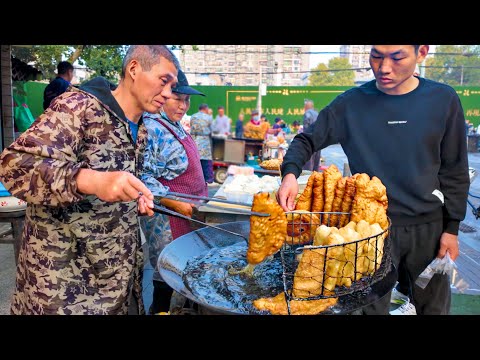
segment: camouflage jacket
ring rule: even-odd
[[[125,171],[138,175],[142,165],[147,133],[144,124],[140,122],[136,147],[125,116],[112,95],[105,79],[98,78],[91,81],[95,94],[71,87],[63,94],[53,100],[50,107],[10,146],[3,151],[0,158],[0,179],[12,195],[28,202],[21,249],[19,255],[16,280],[16,286],[11,308],[12,314],[127,314],[131,290],[138,301],[139,313],[144,313],[141,292],[141,280],[143,263],[139,235],[139,228],[136,201],[107,203],[94,196],[86,196],[78,193],[75,177],[81,167],[101,171]]]

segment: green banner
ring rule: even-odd
[[[291,124],[295,120],[302,121],[304,99],[313,99],[316,110],[321,109],[327,105],[337,96],[352,87],[314,87],[306,86],[302,87],[286,86],[282,87],[268,86],[266,96],[262,96],[262,110],[272,125],[276,116],[282,117],[286,122]],[[240,112],[244,112],[246,121],[250,118],[251,110],[257,107],[258,91],[258,86],[192,86],[204,93],[207,97],[197,96],[191,96],[191,107],[187,114],[191,115],[198,111],[198,106],[203,102],[207,103],[213,110],[214,117],[216,116],[218,106],[224,106],[227,114],[234,124]],[[454,87],[460,98],[466,119],[470,120],[476,128],[480,123],[480,87]],[[38,82],[26,82],[16,87],[25,91],[27,98],[27,103],[32,113],[35,118],[43,112],[43,91],[47,84]]]
[[[466,120],[470,120],[474,125],[474,127],[478,127],[480,123],[480,87],[454,87],[457,93],[460,98],[461,102],[464,112]]]
[[[264,113],[272,125],[275,117],[280,117],[290,124],[295,120],[302,122],[304,110],[304,103],[305,99],[309,99],[313,100],[316,109],[320,109],[326,106],[338,95],[352,87],[284,87],[267,87],[267,92],[265,96],[262,96],[262,113]],[[195,88],[204,93],[207,97],[191,96],[191,106],[188,113],[192,114],[196,112],[200,103],[205,102],[213,109],[215,118],[218,106],[224,106],[226,114],[234,121],[238,118],[238,113],[244,113],[247,120],[249,119],[252,109],[256,109],[258,100],[258,87],[211,86],[195,86]]]
[[[352,87],[312,87],[308,86],[302,87],[272,87],[267,87],[267,95],[262,97],[262,112],[266,114],[268,120],[272,125],[275,117],[279,116],[290,124],[295,120],[302,121],[304,100],[309,99],[313,100],[315,109],[320,110],[327,105],[337,96]],[[191,105],[188,115],[197,112],[199,103],[206,102],[212,109],[215,118],[218,106],[224,106],[227,114],[234,124],[240,112],[244,113],[248,121],[252,109],[256,108],[258,97],[258,87],[212,86],[193,86],[207,96],[191,96]],[[460,98],[466,119],[470,120],[476,128],[480,123],[480,87],[454,87]]]

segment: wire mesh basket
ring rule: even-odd
[[[390,237],[391,222],[388,218],[388,227],[384,230],[377,224],[371,225],[365,221],[350,222],[350,213],[292,211],[287,214],[288,223],[287,228],[287,239],[281,250],[284,288],[287,302],[294,300],[315,300],[342,296],[353,293],[369,291],[370,286],[385,277],[391,271]]]

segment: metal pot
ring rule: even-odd
[[[197,304],[199,308],[199,313],[206,314],[230,314],[234,315],[245,314],[256,314],[252,312],[246,311],[246,307],[239,307],[227,301],[221,303],[212,303],[208,296],[199,296],[195,293],[184,283],[184,273],[188,262],[194,258],[203,257],[213,249],[220,249],[244,243],[244,239],[238,236],[231,235],[213,228],[203,228],[181,236],[166,246],[159,257],[158,263],[160,274],[168,285]],[[324,313],[326,314],[349,314],[380,299],[393,288],[396,279],[395,268],[383,280],[370,286],[372,290],[365,293],[342,296],[336,305]],[[238,233],[248,238],[251,223],[247,221],[224,223],[218,226],[227,230]],[[215,288],[210,282],[202,285],[214,292]]]

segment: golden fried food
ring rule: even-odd
[[[363,219],[364,220],[371,224],[378,222],[382,229],[386,229],[388,226],[388,222],[386,212],[388,205],[388,201],[385,187],[377,177],[370,178],[367,174],[363,173],[358,175],[355,182],[356,190],[355,196],[353,202],[351,220],[357,222]]]
[[[311,211],[312,205],[312,201],[313,187],[315,176],[315,172],[313,172],[309,177],[306,186],[304,190],[298,199],[295,205],[295,210],[300,210]]]
[[[287,237],[286,242],[291,245],[300,244],[306,244],[312,242],[315,235],[316,230],[320,223],[319,217],[315,214],[308,212],[302,210],[294,213],[287,213]]]
[[[347,177],[341,177],[337,182],[336,188],[335,191],[335,196],[332,205],[332,212],[340,212],[341,210],[341,206],[342,204],[345,191]],[[330,217],[329,225],[332,226],[337,226],[338,224],[339,219],[339,215],[333,213]]]
[[[324,281],[324,288],[330,291],[333,291],[336,285],[339,274],[341,263],[338,259],[342,259],[344,251],[344,246],[336,246],[334,247],[330,247],[326,253],[325,256],[327,260],[326,263],[326,275]],[[346,241],[340,233],[330,233],[327,239],[327,245],[333,245],[342,244]]]
[[[315,296],[322,294],[323,276],[324,273],[323,268],[326,249],[322,248],[320,249],[304,249],[294,276],[293,291],[293,295],[298,298],[305,298]]]
[[[341,267],[338,274],[337,282],[337,286],[343,286],[350,287],[352,283],[355,279],[354,273],[355,269],[356,255],[359,251],[358,245],[355,241],[362,239],[359,234],[355,230],[350,227],[346,226],[347,227],[340,228],[339,232],[343,237],[347,245],[345,245],[343,254],[337,259],[341,262]]]
[[[372,238],[368,241],[368,248],[366,253],[367,255],[364,260],[364,266],[366,273],[370,275],[374,273],[380,266],[383,256],[383,252],[384,240],[386,236],[386,232],[384,234],[376,236]],[[383,230],[379,224],[375,222],[375,224],[370,225],[370,230],[371,236],[379,234],[383,232]]]
[[[250,122],[248,122],[248,123],[244,125],[244,137],[246,138],[259,139],[264,139],[266,133],[268,129],[268,124],[266,125],[256,125]]]
[[[308,300],[290,300],[290,313],[293,315],[315,315],[324,311],[338,302],[338,298],[326,298],[328,299]],[[272,298],[261,298],[253,301],[253,305],[259,310],[263,311],[264,310],[270,311],[271,315],[288,315],[287,303],[284,292],[283,292]]]
[[[325,255],[326,250],[323,248],[321,249],[304,249],[301,255],[298,266],[294,275],[293,292],[293,296],[299,298],[305,298],[322,294],[323,277],[324,271],[323,271]],[[313,246],[321,246],[326,244],[328,237],[336,228],[321,225],[316,229]]]
[[[363,276],[368,274],[369,261],[368,259],[369,241],[365,240],[358,243],[358,247],[357,260],[356,258],[357,265],[356,280],[359,280]],[[356,231],[359,235],[361,239],[367,238],[372,235],[370,225],[369,223],[362,219],[357,223],[356,227]]]
[[[270,170],[279,170],[283,160],[277,159],[271,159],[269,160],[265,160],[259,164],[259,166],[265,169]]]
[[[326,244],[327,239],[331,232],[335,230],[338,231],[338,229],[334,227],[327,227],[326,225],[322,225],[317,228],[315,235],[314,240],[313,246],[321,246],[325,244]]]
[[[335,191],[337,182],[342,176],[338,168],[332,163],[324,172],[324,212],[331,212],[332,210],[333,201],[335,196]],[[324,216],[322,220],[322,224],[327,225],[328,221],[328,216]]]
[[[323,225],[318,226],[314,238],[313,246],[337,245],[342,244],[344,246],[333,246],[321,248],[313,248],[305,247],[301,255],[297,257],[299,263],[294,275],[293,288],[293,295],[297,298],[306,298],[321,295],[332,294],[336,286],[343,286],[350,287],[354,281],[359,280],[364,276],[373,274],[379,267],[383,256],[383,249],[386,233],[380,235],[383,231],[378,223],[370,225],[364,219],[357,223],[352,221],[340,229]],[[361,241],[358,241],[375,235],[379,236]]]
[[[308,297],[326,294],[332,292],[335,288],[341,265],[340,259],[344,251],[342,246],[338,246],[328,248],[312,249],[304,248],[300,261],[294,276],[293,293],[295,297]],[[331,228],[323,225],[318,228],[315,238],[314,245],[316,246],[342,244],[345,241],[336,228]]]
[[[350,213],[351,211],[352,204],[356,190],[355,185],[355,177],[352,176],[347,178],[345,188],[343,199],[341,205],[341,210],[339,211],[346,213]],[[350,215],[345,214],[340,216],[338,227],[342,227],[346,225],[349,221]]]
[[[324,174],[321,172],[314,172],[315,176],[313,186],[313,193],[311,211],[314,212],[322,212],[324,207]]]
[[[270,217],[250,216],[250,225],[249,244],[247,252],[247,260],[249,264],[257,264],[261,262],[267,257],[277,252],[281,247],[285,241],[287,236],[287,221],[285,213],[275,199],[271,197],[269,193],[259,193],[254,195],[252,209],[255,212],[260,212],[269,213]]]

